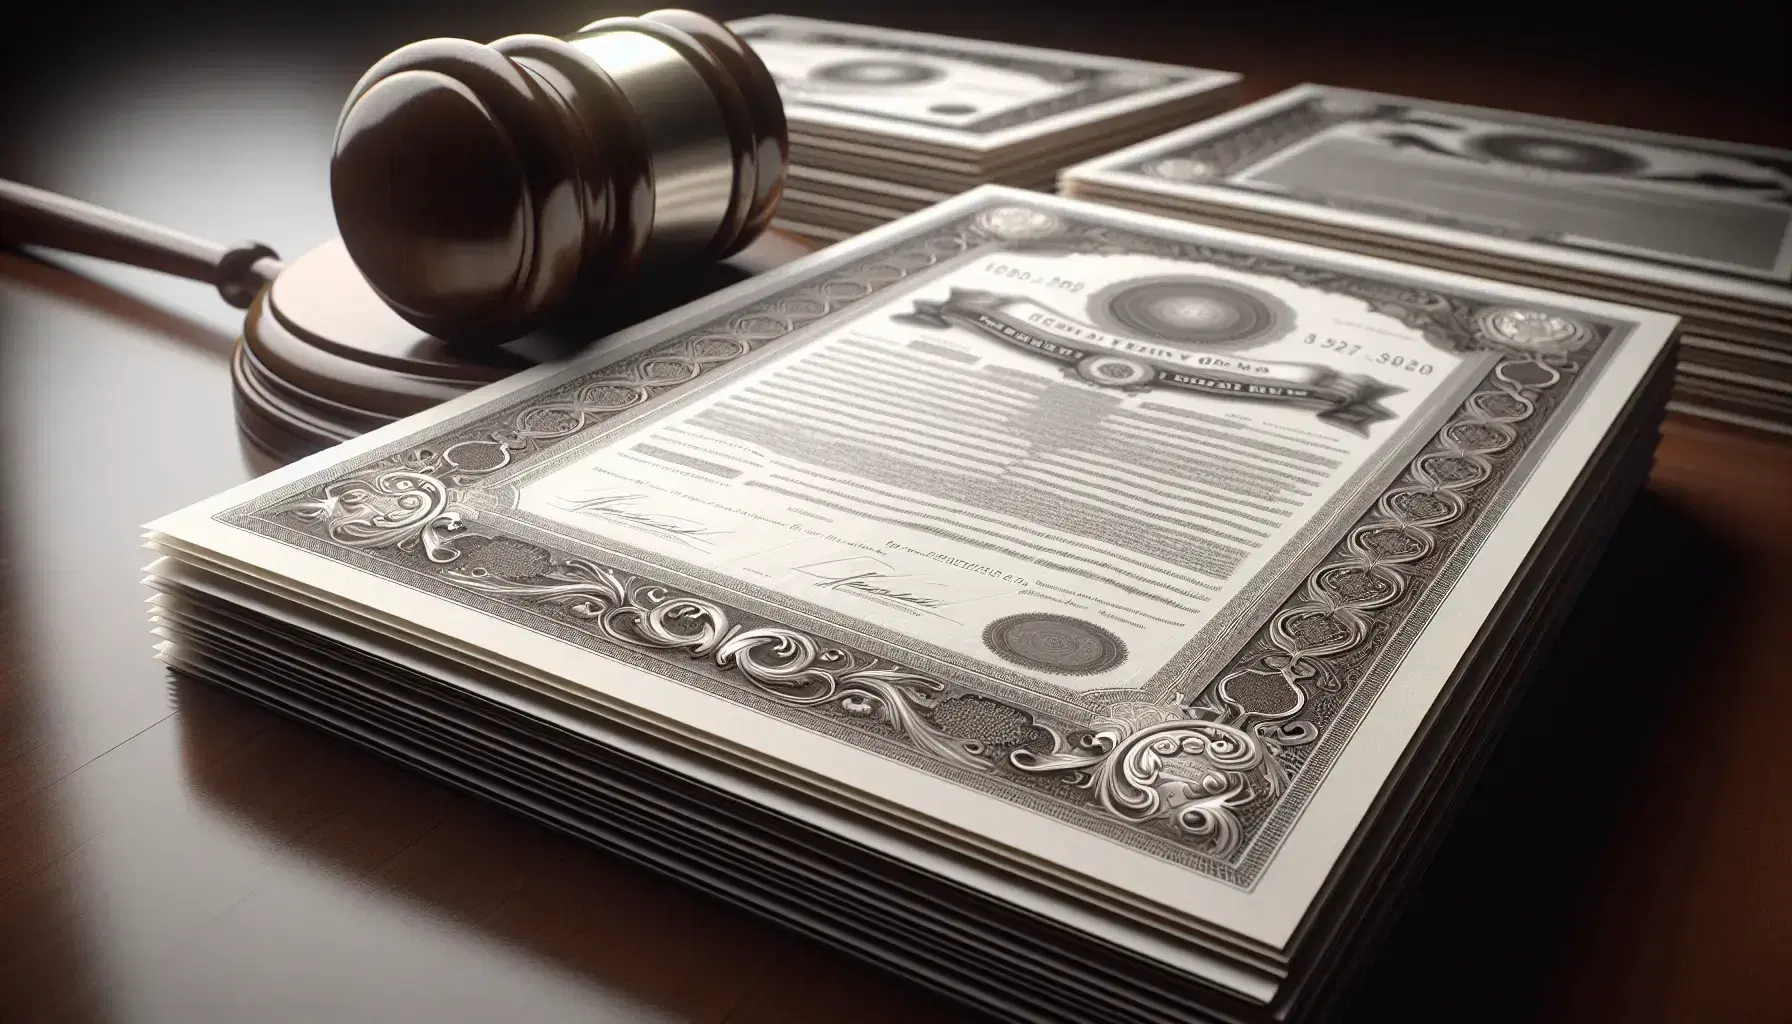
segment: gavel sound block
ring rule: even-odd
[[[688,11],[658,11],[640,18],[606,18],[566,38],[512,35],[488,46],[464,40],[429,40],[402,48],[373,66],[352,91],[338,126],[330,186],[341,236],[285,265],[262,244],[222,246],[25,186],[0,181],[0,243],[31,244],[124,262],[213,283],[228,303],[249,309],[231,364],[239,422],[247,440],[277,461],[291,460],[423,409],[811,251],[810,243],[766,231],[786,179],[788,146],[782,107],[769,74],[751,51],[720,24]]]
[[[239,424],[247,440],[274,459],[288,461],[430,407],[536,363],[563,355],[586,341],[676,307],[813,251],[811,243],[770,231],[731,259],[647,277],[630,297],[616,300],[599,316],[577,316],[501,347],[470,348],[434,337],[396,314],[367,284],[338,239],[317,247],[282,269],[249,308],[231,366]]]

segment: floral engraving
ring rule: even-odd
[[[446,570],[446,577],[475,592],[517,598],[558,609],[564,614],[594,628],[603,639],[626,646],[672,652],[711,661],[718,668],[734,670],[761,693],[789,706],[822,709],[882,726],[925,751],[962,768],[985,770],[990,766],[983,741],[952,734],[934,725],[927,717],[947,688],[944,683],[885,661],[825,643],[802,631],[777,625],[745,623],[724,606],[578,558],[567,558],[526,579],[510,579],[478,567]]]
[[[1156,705],[1132,704],[1094,722],[1097,728],[1073,743],[1055,735],[1052,750],[1042,754],[1024,749],[1012,752],[1010,762],[1024,773],[1062,773],[1071,784],[1089,792],[1105,810],[1119,819],[1140,822],[1162,819],[1216,857],[1231,856],[1245,835],[1236,810],[1255,801],[1273,799],[1285,786],[1285,777],[1274,755],[1274,744],[1222,723],[1184,719]]]

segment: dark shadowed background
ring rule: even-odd
[[[170,678],[150,660],[138,524],[246,479],[255,470],[234,433],[226,359],[242,318],[206,287],[79,260],[0,253],[0,1021],[632,1021],[770,1024],[970,1020],[921,992],[721,905],[414,778],[332,740]],[[1353,1020],[1784,1021],[1792,1000],[1792,762],[1780,737],[1792,694],[1778,635],[1792,608],[1792,449],[1679,424],[1669,435],[1651,493],[1632,513],[1537,686],[1354,1005]],[[294,258],[334,234],[326,182],[329,141],[340,102],[362,70],[390,49],[423,36],[570,32],[588,20],[646,9],[612,2],[90,3],[38,3],[0,18],[0,174],[221,241],[255,238]],[[1662,5],[1174,3],[1084,0],[832,3],[791,0],[774,8],[736,2],[692,4],[719,18],[776,11],[1238,70],[1250,98],[1312,80],[1734,140],[1792,147],[1784,12],[1736,2]]]

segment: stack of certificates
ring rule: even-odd
[[[729,27],[755,50],[775,78],[788,117],[792,166],[777,225],[814,238],[833,242],[913,212],[980,184],[994,182],[1050,191],[1064,165],[1168,130],[1220,107],[1239,78],[1235,74],[770,14],[731,22]]]
[[[368,434],[151,525],[153,615],[166,662],[1012,1021],[1086,1023],[1303,1020],[1331,1007],[1425,856],[1648,468],[1671,377],[1673,316],[990,185],[601,341],[570,363],[545,366]]]
[[[1063,193],[1494,277],[1666,309],[1684,317],[1687,332],[1672,406],[1687,413],[1792,435],[1792,152],[1664,135],[1341,89],[1307,85],[1069,169],[1060,180]]]

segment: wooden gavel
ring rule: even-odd
[[[526,367],[538,353],[509,344],[553,320],[616,327],[808,252],[808,245],[767,234],[789,166],[786,122],[773,80],[757,56],[723,25],[693,12],[663,9],[640,17],[598,20],[566,38],[517,34],[489,44],[438,38],[401,47],[374,65],[352,89],[336,128],[330,187],[340,237],[286,264],[261,243],[215,244],[55,194],[0,180],[0,244],[33,245],[107,259],[211,283],[228,303],[249,310],[232,365],[240,423],[257,445],[283,460],[331,444]]]
[[[405,318],[438,337],[471,343],[501,342],[516,337],[570,301],[601,302],[646,270],[729,256],[753,240],[769,223],[783,186],[789,156],[785,117],[773,79],[758,57],[721,24],[689,11],[662,10],[640,17],[599,20],[563,40],[541,35],[512,35],[488,45],[438,38],[405,46],[378,62],[354,87],[339,122],[331,171],[332,197],[344,244],[374,290]]]

